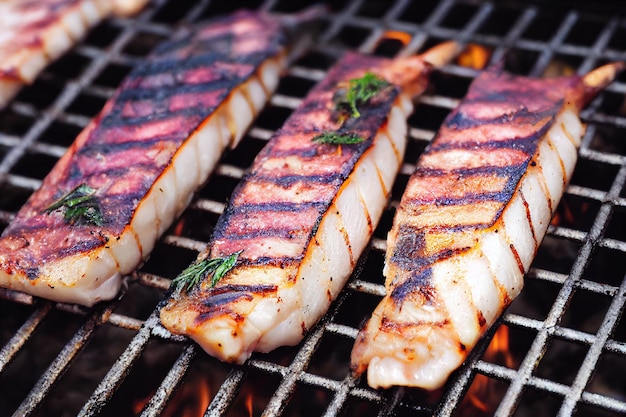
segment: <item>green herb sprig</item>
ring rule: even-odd
[[[82,224],[91,223],[98,226],[102,225],[104,221],[99,205],[94,195],[97,191],[84,183],[76,187],[49,206],[43,211],[48,214],[63,208],[65,221],[71,224]]]
[[[338,94],[335,98],[336,110],[342,110],[349,109],[352,118],[359,118],[361,114],[358,109],[358,105],[367,103],[384,89],[391,85],[389,82],[370,72],[366,72],[362,77],[349,80],[347,87]]]
[[[228,256],[210,259],[205,259],[194,262],[180,273],[172,282],[176,292],[186,291],[187,292],[210,275],[211,275],[211,287],[215,286],[235,265],[239,256],[243,251],[240,250]]]
[[[353,133],[342,134],[337,132],[324,132],[312,138],[313,142],[325,144],[335,144],[339,145],[344,144],[354,144],[362,142],[366,139]]]

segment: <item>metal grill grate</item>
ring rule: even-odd
[[[386,235],[396,205],[418,157],[446,115],[459,101],[477,70],[450,64],[434,76],[432,92],[420,99],[410,122],[409,148],[389,206],[353,278],[329,312],[300,345],[253,357],[243,366],[230,366],[211,359],[186,338],[174,337],[160,326],[154,310],[172,279],[205,245],[227,198],[256,153],[342,52],[349,48],[388,56],[411,54],[448,39],[479,44],[492,50],[492,63],[505,58],[508,71],[540,77],[559,64],[582,73],[610,60],[626,60],[626,17],[617,13],[595,14],[534,3],[461,0],[334,2],[317,45],[294,65],[283,78],[279,90],[238,149],[227,156],[179,222],[159,241],[150,260],[128,280],[128,286],[116,301],[90,309],[53,303],[9,291],[0,291],[0,414],[21,416],[174,415],[186,406],[178,400],[186,390],[206,386],[210,403],[204,415],[363,416],[393,416],[468,415],[461,404],[480,379],[491,381],[489,402],[497,404],[496,415],[611,415],[626,411],[626,318],[622,317],[626,296],[626,76],[619,79],[581,115],[588,126],[576,171],[558,212],[559,221],[551,226],[526,281],[528,285],[497,325],[509,329],[513,363],[483,355],[496,330],[495,326],[441,392],[432,394],[401,388],[375,392],[348,374],[349,354],[358,329],[384,292],[381,274]],[[181,25],[242,7],[288,12],[301,8],[296,2],[274,0],[233,2],[156,0],[135,19],[111,19],[97,27],[87,39],[43,73],[33,86],[24,89],[10,107],[0,114],[0,224],[4,227],[90,118],[95,115],[133,64]],[[407,46],[384,40],[385,30],[404,31],[412,36]]]

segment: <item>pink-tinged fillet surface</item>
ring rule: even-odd
[[[136,268],[149,254],[158,238],[187,205],[197,187],[205,182],[225,148],[236,144],[277,85],[285,54],[287,38],[279,19],[262,13],[241,12],[181,33],[172,40],[160,45],[144,62],[133,70],[101,112],[83,131],[4,231],[0,240],[0,286],[26,292],[54,300],[89,305],[116,296],[121,284],[121,277]],[[90,223],[68,224],[61,209],[47,214],[44,210],[60,197],[80,184],[85,184],[96,190],[95,197],[105,221],[100,227]]]
[[[422,93],[431,66],[419,57],[393,61],[356,54],[348,54],[331,69],[325,79],[315,87],[256,158],[252,167],[235,190],[217,225],[206,252],[210,258],[223,257],[242,250],[235,267],[212,288],[209,278],[188,292],[174,292],[161,311],[161,321],[170,331],[192,337],[210,354],[224,361],[243,363],[254,351],[267,352],[281,346],[297,344],[324,313],[345,284],[380,218],[405,151],[406,119],[412,108],[410,97]],[[361,116],[348,118],[344,125],[337,117],[333,99],[339,86],[347,85],[349,80],[362,77],[366,72],[372,72],[392,83],[369,103],[359,108]],[[337,131],[357,134],[366,140],[356,144],[332,145],[312,141],[320,132]]]
[[[23,85],[32,83],[38,74],[51,62],[68,50],[84,36],[89,29],[108,17],[111,13],[122,14],[135,13],[145,5],[148,0],[5,0],[0,2],[0,108],[5,106]]]
[[[352,369],[358,374],[367,371],[368,384],[375,388],[397,385],[436,389],[443,385],[448,377],[463,361],[471,348],[523,288],[523,275],[527,272],[567,183],[572,175],[584,129],[577,113],[591,97],[611,80],[620,65],[599,68],[597,76],[533,79],[510,75],[497,69],[486,71],[473,82],[465,99],[447,118],[436,137],[422,155],[404,193],[388,236],[385,270],[387,292],[358,336],[352,352]]]

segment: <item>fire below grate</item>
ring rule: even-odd
[[[588,125],[575,174],[528,276],[525,290],[441,392],[431,393],[401,387],[377,392],[349,375],[349,353],[359,328],[384,293],[382,271],[386,234],[399,198],[417,159],[449,111],[458,103],[478,70],[451,63],[433,76],[432,90],[418,102],[410,123],[409,143],[405,163],[393,189],[392,200],[352,280],[331,309],[300,345],[254,356],[243,366],[226,365],[209,357],[187,339],[173,336],[161,327],[154,311],[173,277],[190,263],[204,246],[229,195],[256,154],[314,84],[347,48],[387,56],[413,54],[446,39],[481,45],[491,52],[491,62],[505,60],[509,72],[537,76],[568,69],[582,73],[608,61],[626,60],[626,17],[606,4],[598,14],[565,8],[550,8],[542,2],[418,1],[335,1],[324,23],[320,41],[283,76],[278,91],[239,147],[224,158],[215,174],[176,224],[159,241],[150,260],[128,279],[128,285],[117,300],[88,309],[50,302],[10,291],[0,291],[0,415],[33,416],[197,416],[277,416],[427,416],[434,415],[607,416],[626,412],[626,319],[622,315],[626,299],[626,76],[622,76],[581,115]],[[96,114],[132,66],[179,26],[242,7],[259,8],[279,13],[301,9],[301,3],[275,0],[230,2],[156,0],[134,19],[110,19],[99,26],[78,46],[46,70],[33,85],[23,90],[9,108],[0,113],[0,223],[4,228],[81,129]],[[409,33],[408,45],[385,37],[387,30]],[[496,347],[504,340],[508,348]]]

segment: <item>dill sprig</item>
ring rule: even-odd
[[[324,132],[312,138],[313,142],[325,144],[335,144],[339,145],[344,144],[354,144],[362,142],[366,139],[353,133],[342,134],[337,132]]]
[[[104,220],[99,206],[97,200],[94,195],[97,190],[83,183],[76,187],[49,206],[43,211],[48,214],[58,209],[63,209],[65,221],[71,224],[80,224],[91,223],[100,227],[104,222]]]
[[[211,287],[214,287],[236,264],[238,257],[242,252],[241,250],[228,256],[209,259],[203,259],[195,262],[181,272],[177,277],[173,279],[172,284],[177,292],[184,290],[187,292],[210,275],[211,275]]]
[[[340,90],[334,99],[337,110],[349,110],[353,118],[357,118],[361,115],[358,109],[358,105],[367,103],[385,88],[391,85],[389,82],[370,72],[366,72],[362,77],[349,80],[347,88]]]

